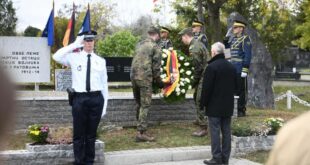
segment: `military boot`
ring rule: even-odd
[[[192,133],[192,136],[199,137],[203,137],[207,135],[208,133],[207,127],[200,127],[200,129]]]
[[[195,125],[199,126],[199,124],[200,124],[198,120],[196,120],[192,123]]]
[[[136,136],[136,142],[150,142],[155,141],[155,138],[153,136],[146,134],[146,132],[139,131]]]
[[[238,115],[237,113],[238,117],[245,117],[246,115],[247,114],[243,111],[238,111]]]

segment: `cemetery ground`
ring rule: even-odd
[[[135,140],[136,129],[131,127],[129,128],[115,128],[111,130],[108,130],[100,128],[98,132],[98,138],[105,142],[105,151],[113,151],[134,149],[163,148],[189,146],[210,145],[210,137],[196,138],[191,136],[191,133],[199,128],[191,123],[160,123],[162,124],[150,126],[149,132],[157,138],[156,142],[144,143],[136,143]],[[284,99],[275,103],[275,109],[265,110],[250,108],[248,108],[247,117],[233,119],[233,132],[239,131],[249,131],[242,128],[251,128],[256,127],[258,123],[262,123],[266,118],[275,117],[275,118],[279,117],[287,121],[309,110],[310,108],[297,103],[292,100],[292,110],[286,110],[286,99]],[[285,93],[287,90],[291,90],[295,95],[304,100],[309,101],[310,99],[310,86],[288,86],[278,85],[274,87],[275,97]],[[11,135],[5,148],[7,150],[12,150],[23,149],[26,143],[30,142],[30,140],[24,132],[19,132]],[[257,152],[247,154],[241,157],[255,162],[264,163],[268,157],[269,151],[259,151]],[[113,91],[124,92],[131,92],[131,89],[119,89]]]

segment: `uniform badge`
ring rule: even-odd
[[[81,71],[82,69],[81,65],[80,64],[77,68],[78,71]]]

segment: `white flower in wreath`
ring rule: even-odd
[[[160,72],[163,72],[163,70],[164,69],[160,68]]]
[[[182,73],[186,70],[182,69],[181,68],[180,73]]]
[[[163,53],[162,56],[164,59],[167,58],[167,54],[165,53]]]
[[[193,70],[194,70],[194,67],[190,68]]]
[[[183,64],[186,66],[187,66],[191,65],[187,62]]]
[[[194,76],[189,77],[192,79],[194,79]]]
[[[186,75],[189,75],[187,76],[191,75],[192,72],[190,71],[186,71]]]
[[[166,74],[163,74],[159,76],[163,79],[166,78]]]
[[[181,91],[181,90],[178,86],[175,91],[177,92],[177,93]]]
[[[181,93],[185,94],[187,92],[185,91],[187,90],[183,89],[182,88]]]
[[[161,64],[162,65],[164,65],[164,61],[162,59]]]
[[[180,94],[180,92],[176,92],[176,95],[179,96]]]
[[[184,60],[184,58],[185,57],[181,56],[179,58],[180,61]]]
[[[181,80],[180,85],[180,86],[184,86],[184,84]]]
[[[185,78],[185,81],[189,83],[190,83],[190,80],[187,78]]]
[[[188,90],[191,90],[192,88],[192,86],[190,84],[188,87]]]
[[[181,66],[181,64],[179,62],[178,65],[179,69]]]

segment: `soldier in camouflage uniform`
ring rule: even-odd
[[[161,27],[160,32],[160,38],[161,36],[160,44],[159,44],[162,50],[163,49],[170,49],[168,48],[173,47],[171,40],[169,38],[170,29],[166,27]]]
[[[163,87],[163,83],[160,77],[161,59],[161,51],[157,43],[160,38],[159,30],[155,27],[151,27],[148,31],[148,38],[140,42],[136,47],[135,55],[134,55],[131,67],[131,73],[130,75],[132,83],[133,88],[133,92],[136,103],[137,120],[138,120],[136,142],[149,141],[153,141],[156,139],[150,135],[146,134],[147,126],[147,117],[149,109],[151,104],[152,94],[152,84],[153,82],[158,84],[158,86]]]
[[[194,39],[195,39],[201,42],[205,45],[206,48],[208,48],[208,42],[207,38],[205,34],[201,32],[202,30],[202,26],[204,25],[203,22],[202,22],[195,20],[194,22],[193,20],[192,26],[192,30],[194,34]]]
[[[184,44],[189,45],[189,51],[190,55],[192,58],[192,63],[194,67],[194,74],[193,72],[194,79],[192,84],[195,89],[194,98],[197,114],[197,120],[200,127],[200,129],[192,134],[194,136],[201,137],[207,135],[207,129],[208,125],[204,110],[199,107],[200,103],[201,96],[202,84],[203,73],[207,65],[207,63],[210,58],[207,48],[200,42],[194,39],[193,37],[193,33],[191,28],[187,28],[182,30],[179,34],[182,35],[182,40]]]

